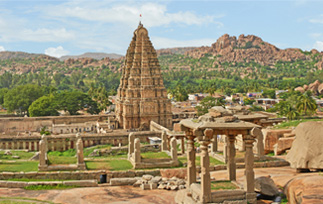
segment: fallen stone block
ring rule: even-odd
[[[132,185],[136,183],[137,181],[137,179],[135,178],[111,178],[110,181],[110,185],[114,186],[127,185]]]
[[[141,186],[140,186],[142,190],[150,190],[150,184],[141,184]]]

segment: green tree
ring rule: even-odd
[[[4,98],[4,107],[7,108],[8,112],[11,112],[16,111],[22,114],[26,112],[28,116],[28,109],[29,107],[32,103],[34,101],[43,95],[43,91],[42,88],[37,85],[31,84],[26,84],[28,85],[24,85],[18,86],[12,89],[7,92]]]
[[[269,90],[264,90],[262,94],[262,95],[264,98],[268,98],[275,99],[276,97],[275,90],[271,90],[267,89]]]
[[[7,92],[8,92],[8,88],[1,88],[0,91],[0,104],[1,106],[4,102],[4,97]]]
[[[42,116],[55,116],[59,115],[59,114],[57,110],[57,105],[55,101],[55,99],[53,95],[48,95],[40,97],[36,100],[30,105],[28,110],[31,117]]]
[[[298,97],[298,101],[296,106],[298,111],[304,115],[308,115],[309,116],[314,114],[317,108],[317,105],[315,101],[312,97],[312,95],[310,91],[306,91],[305,93]]]
[[[207,113],[209,109],[215,106],[224,106],[225,103],[223,99],[221,98],[218,99],[211,96],[208,96],[203,99],[202,99],[200,103],[196,108],[198,112],[198,115],[203,115]]]
[[[80,91],[65,91],[55,95],[55,100],[57,104],[59,110],[62,110],[67,111],[72,115],[78,115],[77,111],[85,109],[87,109],[87,113],[88,112],[92,114],[101,112],[100,111],[96,102],[91,99],[88,95]]]

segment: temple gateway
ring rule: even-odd
[[[134,32],[134,35],[127,51],[125,63],[122,69],[122,75],[120,80],[120,84],[118,88],[116,104],[116,116],[120,126],[124,129],[134,129],[139,128],[143,129],[148,127],[151,120],[167,128],[171,128],[172,124],[171,102],[167,97],[167,92],[164,86],[161,71],[156,52],[149,38],[147,29],[140,23],[138,27]]]

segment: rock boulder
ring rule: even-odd
[[[297,177],[288,182],[285,187],[285,193],[290,204],[321,204],[323,201],[323,176],[305,176],[303,177]]]
[[[270,177],[263,176],[255,179],[255,191],[258,192],[263,195],[270,196],[275,196],[279,194],[279,190],[276,186],[274,182]]]
[[[323,169],[323,128],[323,122],[319,121],[313,121],[309,122],[305,122],[298,125],[295,130],[296,137],[292,145],[292,147],[287,155],[286,159],[290,164],[292,168],[301,169]]]

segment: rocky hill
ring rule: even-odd
[[[62,61],[69,59],[75,59],[86,58],[90,58],[98,60],[100,60],[104,58],[117,59],[124,56],[118,54],[112,53],[102,53],[92,52],[88,52],[80,55],[69,55],[63,56],[59,59]]]
[[[224,62],[249,62],[253,61],[263,66],[268,65],[270,66],[273,65],[279,61],[289,62],[299,60],[311,60],[311,54],[323,56],[323,52],[320,53],[316,50],[312,50],[311,52],[307,53],[299,49],[280,49],[273,45],[269,43],[265,42],[259,37],[252,35],[241,35],[237,38],[234,36],[229,36],[227,33],[218,39],[215,43],[210,46],[200,47],[186,52],[186,55],[190,56],[194,58],[200,58],[206,55],[216,56],[219,65]],[[321,70],[322,68],[322,63],[316,65],[318,65]]]
[[[40,58],[48,60],[58,60],[57,58],[53,57],[43,54],[35,54],[23,52],[17,52],[5,51],[1,51],[0,54],[0,60],[20,59],[33,59]]]

